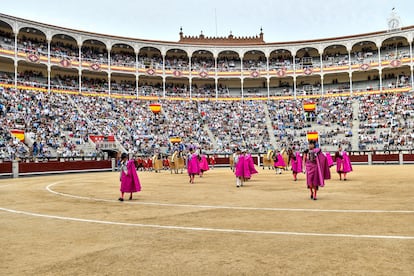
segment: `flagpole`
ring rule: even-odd
[[[215,27],[216,37],[218,36],[218,32],[217,29],[218,31],[217,24],[217,12],[216,8],[214,9],[215,15]]]

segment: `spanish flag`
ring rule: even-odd
[[[307,135],[307,139],[308,141],[315,140],[313,141],[318,141],[318,132],[308,132]]]
[[[313,102],[304,102],[303,107],[306,112],[312,112],[316,110],[316,104]]]
[[[25,134],[24,130],[11,130],[10,132],[12,135],[13,136],[20,140],[22,142],[24,142],[25,138]]]
[[[159,113],[160,111],[161,113],[161,104],[157,103],[151,103],[153,104],[149,104],[150,110],[155,114]]]

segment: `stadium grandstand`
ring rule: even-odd
[[[172,139],[179,136],[181,144],[196,144],[208,153],[229,153],[239,144],[255,153],[264,153],[270,148],[285,148],[293,145],[306,146],[307,132],[318,131],[322,148],[333,152],[340,144],[350,151],[413,150],[414,128],[413,63],[414,26],[399,28],[392,26],[387,31],[316,40],[271,43],[265,42],[263,31],[251,37],[237,37],[230,33],[227,37],[187,36],[180,30],[177,42],[155,41],[104,35],[53,26],[0,14],[0,160],[37,157],[49,158],[58,156],[68,158],[102,155],[106,152],[123,152],[150,157],[156,152],[171,153],[178,145]],[[161,113],[155,114],[148,107],[152,103],[161,103]],[[310,111],[304,109],[308,103],[315,107]]]
[[[191,1],[62,1],[3,1],[0,10],[0,268],[0,275],[218,275],[341,275],[414,276],[414,159],[414,22],[412,1],[396,1],[408,26],[402,24],[393,7],[389,18],[390,1]]]

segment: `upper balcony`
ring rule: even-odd
[[[384,31],[373,33],[325,39],[291,42],[265,43],[263,33],[250,37],[236,37],[231,34],[227,37],[207,37],[202,34],[198,36],[184,36],[181,29],[179,42],[154,41],[126,38],[97,34],[57,27],[0,14],[0,56],[13,59],[18,62],[23,60],[33,64],[37,63],[59,67],[63,70],[77,70],[81,75],[85,72],[102,72],[107,74],[118,73],[123,74],[177,78],[206,79],[216,78],[239,79],[279,78],[346,73],[357,71],[379,70],[412,65],[413,26],[392,32]]]

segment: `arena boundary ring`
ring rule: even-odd
[[[147,228],[154,228],[168,230],[193,231],[205,232],[251,234],[266,235],[301,236],[308,236],[342,238],[377,239],[410,240],[414,240],[414,236],[392,235],[374,235],[362,234],[340,233],[295,232],[283,231],[259,230],[240,229],[230,228],[218,228],[194,226],[165,225],[157,224],[152,224],[134,223],[105,220],[79,218],[71,216],[51,215],[43,213],[31,212],[8,208],[0,207],[0,211],[4,212],[41,218],[99,224]],[[181,204],[149,202],[123,202],[129,204],[160,206],[183,207],[213,209],[253,210],[266,211],[289,212],[323,212],[346,213],[390,213],[413,214],[414,210],[343,210],[290,208],[267,208],[253,207],[233,206],[211,205]],[[73,195],[54,191],[52,187],[67,181],[58,181],[48,184],[45,188],[46,191],[55,195],[90,201],[110,202],[114,204],[118,200],[111,200],[96,198]],[[10,184],[0,186],[1,187],[9,186]]]
[[[245,210],[277,211],[305,212],[321,212],[344,213],[410,213],[408,214],[414,213],[414,210],[356,210],[348,209],[350,210],[330,209],[316,209],[294,208],[282,208],[260,207],[252,207],[234,206],[212,205],[181,204],[169,203],[147,202],[130,202],[126,201],[122,204],[152,205],[157,206],[184,207],[198,208],[213,209],[222,209]],[[52,183],[45,187],[45,189],[50,192],[57,195],[79,199],[87,200],[91,200],[105,202],[118,202],[118,200],[112,200],[80,196],[57,192],[50,188],[54,186],[63,182],[64,181]]]

